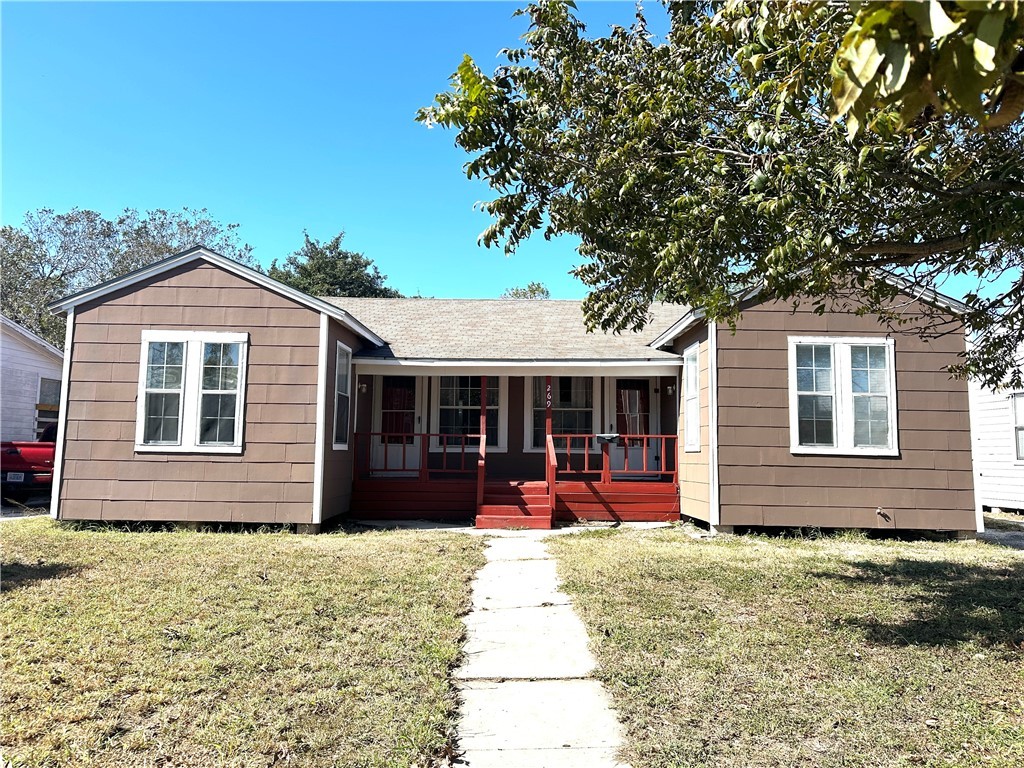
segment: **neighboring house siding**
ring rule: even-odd
[[[64,519],[175,520],[270,523],[309,523],[312,519],[313,479],[320,314],[212,265],[194,263],[159,275],[148,282],[76,308],[60,510]],[[250,333],[245,401],[242,455],[134,453],[141,334],[144,329],[230,331]]]
[[[684,448],[685,413],[683,401],[684,392],[682,382],[678,390],[679,416],[678,424],[679,466],[679,480],[681,503],[681,513],[685,516],[709,522],[710,518],[709,456],[710,438],[709,377],[709,356],[707,327],[703,326],[682,336],[674,342],[673,351],[680,355],[695,343],[699,343],[698,366],[700,452],[687,452]]]
[[[350,509],[356,442],[356,409],[359,396],[356,376],[353,367],[349,401],[350,413],[348,444],[347,450],[334,450],[333,445],[335,417],[337,345],[339,341],[352,350],[353,354],[361,348],[361,340],[353,333],[334,320],[330,320],[328,330],[327,371],[325,393],[325,435],[324,444],[322,521],[327,521],[333,517],[347,513]]]
[[[982,506],[1020,509],[1024,509],[1024,461],[1017,460],[1012,402],[1012,391],[993,392],[972,383],[970,388],[972,432],[977,504]]]
[[[0,417],[0,441],[32,441],[36,439],[36,425],[40,378],[46,378],[61,381],[62,363],[60,358],[44,352],[14,331],[0,324]]]
[[[894,457],[795,455],[790,452],[787,338],[792,335],[887,336],[875,318],[833,312],[823,316],[776,301],[746,309],[735,334],[726,329],[719,330],[719,462],[722,525],[853,527],[883,527],[970,530],[975,528],[967,383],[951,379],[942,369],[955,362],[964,348],[963,333],[953,333],[927,341],[908,333],[891,334],[895,339],[896,389],[900,456]]]

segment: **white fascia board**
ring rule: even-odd
[[[114,280],[99,285],[51,304],[47,307],[54,313],[65,312],[84,303],[93,301],[111,293],[122,290],[159,274],[198,260],[203,260],[267,289],[335,319],[348,329],[379,347],[384,346],[385,341],[343,309],[272,279],[268,276],[204,248],[196,248],[168,258]]]
[[[476,372],[502,376],[549,375],[602,376],[610,374],[644,376],[674,375],[684,362],[681,357],[650,360],[612,361],[583,360],[579,361],[552,360],[548,361],[442,360],[378,360],[355,357],[352,363],[359,374],[410,375],[421,375],[436,376],[450,373],[460,375]]]
[[[41,352],[54,358],[56,362],[60,363],[64,356],[61,350],[56,347],[26,328],[4,316],[0,314],[0,320],[3,326],[20,336],[26,341],[35,347]]]
[[[705,315],[702,310],[691,310],[646,346],[656,349],[672,342],[686,331],[704,319]]]

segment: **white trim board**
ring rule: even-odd
[[[114,292],[122,290],[152,277],[195,261],[205,261],[269,290],[335,319],[348,329],[379,347],[386,343],[376,334],[343,309],[290,287],[256,271],[203,247],[199,246],[177,254],[113,280],[98,285],[48,305],[48,309],[54,312],[67,311],[84,303],[93,301]]]
[[[327,369],[327,361],[329,334],[329,316],[321,312],[320,317],[317,380],[317,391],[314,451],[314,464],[312,518],[311,522],[315,525],[322,523],[323,499],[323,489],[325,457]]]
[[[709,410],[708,422],[709,428],[709,478],[709,525],[713,528],[720,525],[721,517],[719,467],[718,402],[718,349],[717,338],[718,324],[711,321],[708,325],[708,388]]]
[[[66,353],[63,357],[60,403],[59,410],[51,493],[50,516],[56,520],[59,516],[59,504],[63,470],[64,452],[68,413],[69,389],[75,319],[75,313],[74,308],[69,308],[66,320],[65,345]]]

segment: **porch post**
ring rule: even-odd
[[[488,378],[485,374],[480,377],[481,383],[481,390],[480,395],[481,399],[480,408],[480,433],[483,437],[481,439],[481,446],[486,442],[487,410],[488,382]]]
[[[545,399],[546,414],[545,421],[545,437],[552,436],[552,405],[553,401],[552,390],[552,376],[546,376]]]

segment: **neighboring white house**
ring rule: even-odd
[[[46,425],[57,420],[63,361],[63,355],[61,351],[30,331],[0,314],[0,441],[28,441],[35,440]]]
[[[1024,510],[1024,390],[985,390],[972,380],[969,387],[976,502],[979,507],[1001,508]],[[1019,362],[1024,360],[1024,348],[1021,348]]]

